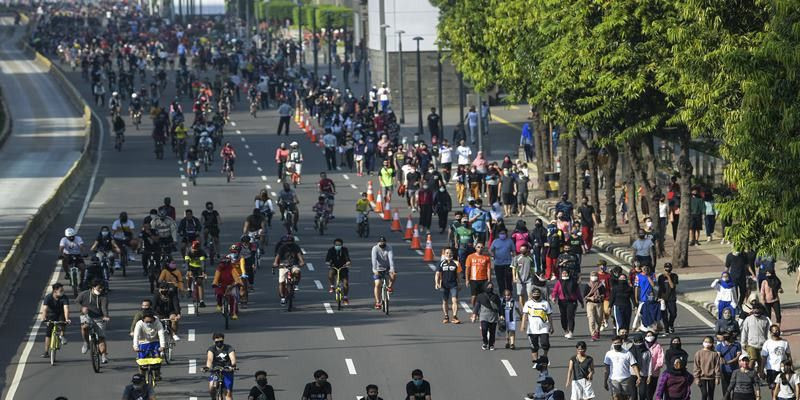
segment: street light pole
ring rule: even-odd
[[[424,40],[422,37],[418,36],[413,38],[416,42],[417,85],[418,97],[417,101],[418,117],[418,134],[421,135],[423,134],[423,127],[422,104],[422,95],[421,72],[421,62],[420,45],[420,41]]]
[[[443,123],[444,119],[443,106],[443,97],[442,74],[441,49],[441,44],[438,44],[437,49],[437,82],[438,100],[439,122],[439,130],[441,137],[444,137]]]
[[[331,15],[329,12],[326,16],[326,33],[328,38],[327,42],[328,50],[328,71],[329,79],[333,80],[333,73],[332,68],[334,61],[334,50],[332,24]]]
[[[386,29],[390,27],[387,23],[380,26],[381,30],[381,41],[383,49],[383,68],[384,72],[383,81],[389,84],[388,55],[388,51],[387,40]]]
[[[403,124],[405,123],[405,118],[404,95],[404,71],[403,58],[402,39],[402,35],[406,31],[401,30],[397,31],[398,37],[399,66],[400,84],[400,123]]]
[[[302,23],[302,0],[297,0],[298,10],[298,36],[299,64],[301,68],[303,65],[303,46]]]
[[[318,79],[318,48],[319,42],[317,34],[316,17],[316,11],[312,13],[312,35],[313,67],[315,79],[319,80]]]

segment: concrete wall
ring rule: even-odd
[[[370,0],[368,4],[368,48],[372,50],[382,50],[381,41],[380,2],[384,1],[385,24],[390,25],[386,30],[388,52],[397,52],[398,44],[398,37],[397,32],[401,30],[405,32],[402,36],[402,49],[410,49],[415,48],[416,44],[413,38],[417,36],[422,37],[421,51],[436,51],[437,29],[439,10],[431,5],[429,0]]]
[[[369,50],[373,83],[377,86],[382,82],[386,81],[392,92],[393,104],[396,113],[400,112],[400,81],[399,52],[388,53],[389,67],[389,77],[388,82],[384,76],[383,52],[376,50]],[[424,116],[428,115],[430,107],[438,107],[437,56],[436,51],[421,51],[421,65],[423,112]],[[407,51],[404,46],[403,59],[404,91],[406,116],[410,113],[416,115],[417,105],[417,79],[416,70],[416,51]],[[442,64],[442,79],[443,107],[458,105],[458,80],[454,66],[446,59]]]

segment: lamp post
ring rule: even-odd
[[[418,36],[413,38],[416,42],[417,85],[418,97],[417,101],[418,115],[418,134],[421,135],[423,134],[423,127],[422,104],[422,95],[421,72],[421,62],[420,45],[420,41],[424,40],[422,37]]]
[[[405,123],[404,100],[404,69],[403,60],[402,39],[402,35],[406,31],[400,30],[396,32],[398,35],[398,46],[399,58],[400,92],[400,123],[403,124]]]
[[[302,23],[302,0],[297,0],[298,12],[298,38],[299,64],[302,68],[304,62],[303,57],[303,46]]]
[[[319,40],[317,35],[316,16],[316,12],[312,12],[312,40],[313,62],[313,67],[315,79],[319,80],[318,79],[318,50]]]
[[[443,120],[444,122],[443,107],[443,97],[442,74],[441,47],[441,43],[437,43],[437,83],[438,99],[439,121],[439,131],[443,138],[444,137]]]
[[[332,66],[334,62],[334,52],[335,46],[333,42],[333,35],[331,14],[327,12],[326,17],[326,32],[327,36],[328,56],[328,71],[329,79],[332,80],[333,76]]]
[[[387,40],[386,29],[391,26],[387,24],[383,24],[380,26],[381,30],[381,40],[383,51],[383,68],[384,72],[383,81],[389,84],[388,59],[388,51]]]

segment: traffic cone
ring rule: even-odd
[[[310,133],[310,139],[312,143],[316,143],[318,141],[317,136],[315,130],[311,130]]]
[[[304,130],[307,135],[311,133],[312,131],[312,126],[310,121],[306,120],[305,126]]]
[[[381,193],[378,193],[377,200],[374,207],[374,211],[377,213],[382,213],[383,211],[383,206]]]
[[[387,201],[383,209],[383,219],[384,221],[388,221],[391,220],[391,210],[390,202]]]
[[[294,119],[296,123],[299,123],[301,117],[301,113],[299,108],[297,109],[296,110]]]
[[[407,221],[405,232],[404,235],[404,240],[411,240],[413,236],[413,227],[412,218],[410,214]]]
[[[420,250],[421,248],[418,227],[417,225],[414,225],[413,231],[413,235],[411,241],[410,249],[413,250]]]
[[[391,227],[391,231],[395,232],[399,232],[403,230],[402,229],[399,220],[399,215],[397,211],[395,210],[393,214]]]
[[[306,137],[310,139],[312,135],[315,136],[316,136],[316,130],[314,129],[312,129],[308,132],[306,132]]]
[[[301,129],[305,129],[306,127],[305,121],[303,117],[300,117],[298,123],[298,124]]]
[[[429,262],[434,261],[434,256],[433,252],[431,235],[429,233],[427,236],[426,244],[424,252],[423,261],[425,261]]]
[[[367,200],[370,202],[374,202],[375,200],[373,190],[373,185],[371,179],[369,182],[368,180],[367,195]]]

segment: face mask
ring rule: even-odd
[[[100,295],[102,293],[102,289],[95,289],[97,288],[93,289],[93,293],[96,295]]]
[[[142,390],[144,385],[142,384],[135,384],[133,385],[134,389],[138,390]]]
[[[267,379],[257,379],[256,381],[259,386],[263,386],[262,387],[267,385]]]
[[[780,331],[773,331],[771,332],[772,336],[777,337],[781,336],[780,335]]]
[[[730,281],[729,280],[729,278],[727,277],[723,277],[720,279],[724,282]]]
[[[440,192],[444,192],[447,190],[443,187],[442,187],[440,188],[439,189]]]
[[[368,394],[367,399],[372,400],[377,400],[378,398],[378,396],[376,395],[369,395]]]
[[[619,352],[620,351],[622,350],[622,344],[614,344],[612,345],[614,350]]]
[[[386,245],[385,243],[381,243],[380,245],[379,243],[379,247],[383,249],[384,247],[385,249]]]
[[[506,239],[507,237],[507,235],[505,234],[500,234],[497,236],[501,239]]]
[[[561,276],[561,279],[564,280],[568,280],[569,278],[569,276]]]
[[[104,237],[107,237],[109,234],[109,232],[107,231],[101,231],[101,235]]]
[[[704,348],[708,349],[712,347],[714,345],[711,343],[704,342],[703,345]]]
[[[645,339],[648,343],[651,343],[655,341],[656,339],[656,337],[654,336],[646,336]]]
[[[413,383],[417,386],[421,386],[423,384],[423,380],[421,379],[413,379]]]
[[[681,344],[679,343],[671,343],[671,348],[679,350],[681,349]]]
[[[153,323],[154,322],[144,322],[146,328],[151,329],[152,329]]]
[[[596,282],[598,279],[598,277],[596,276],[590,276],[590,281],[592,282]]]
[[[219,341],[215,341],[215,345],[217,348],[221,348],[224,347],[224,340],[217,340]]]
[[[342,249],[342,245],[336,245],[334,246],[335,250],[340,251]]]
[[[535,295],[531,297],[533,298],[532,299],[536,301],[538,301],[542,298],[541,297],[540,295]]]

